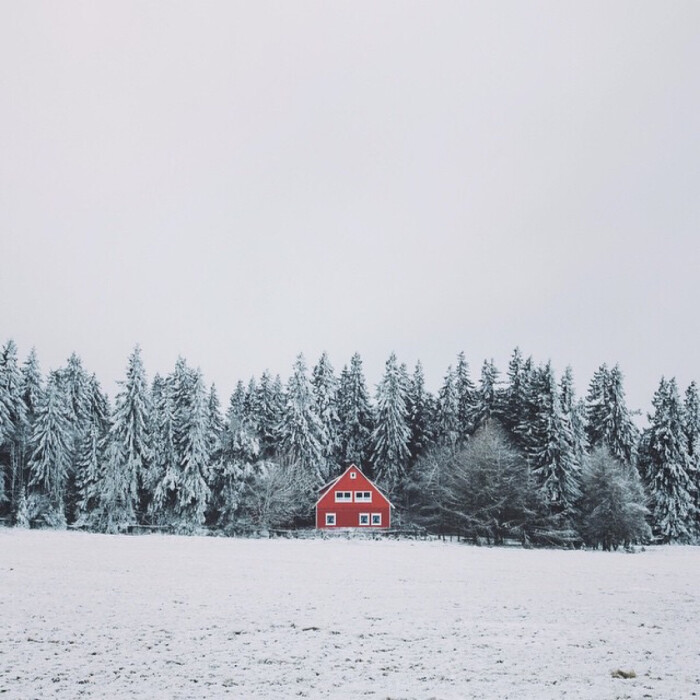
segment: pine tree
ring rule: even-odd
[[[245,415],[244,404],[245,391],[242,382],[239,382],[231,398],[226,418],[221,463],[214,475],[211,506],[215,523],[226,531],[235,530],[239,523],[240,512],[246,492],[250,487],[258,468],[258,464],[262,453],[259,439],[252,430],[250,423]]]
[[[338,411],[340,426],[340,460],[342,468],[354,463],[371,476],[371,465],[370,461],[371,449],[370,441],[373,428],[373,418],[367,391],[362,365],[362,361],[359,353],[355,353],[351,359],[350,368],[344,368],[341,375],[338,399]]]
[[[100,529],[105,529],[99,517],[104,486],[105,455],[108,444],[108,436],[111,425],[109,402],[93,373],[88,382],[88,419],[89,427],[82,439],[76,457],[76,484],[79,496],[77,504],[76,521],[79,525]]]
[[[693,487],[696,512],[696,534],[700,538],[700,399],[696,382],[691,382],[685,393],[684,412],[684,428],[687,450],[690,463],[689,473]]]
[[[172,396],[173,388],[173,380],[172,375],[165,378],[156,373],[151,388],[152,409],[151,420],[151,431],[153,454],[153,461],[146,482],[148,492],[153,493],[154,497],[149,504],[148,513],[153,520],[163,523],[169,518],[175,506],[175,497],[177,456],[175,446],[173,404]],[[160,496],[157,503],[155,499],[155,490],[160,487]]]
[[[691,477],[692,465],[688,454],[682,403],[679,396],[675,379],[668,380],[662,379],[652,402],[654,414],[649,417],[650,424],[642,437],[640,462],[651,499],[654,532],[663,542],[689,542],[694,534],[696,515]]]
[[[461,440],[465,440],[475,431],[476,390],[470,376],[469,367],[464,352],[460,352],[457,359],[457,363],[454,375],[454,387],[456,394],[458,427],[457,430],[457,438]]]
[[[522,380],[523,358],[520,350],[517,346],[513,352],[508,367],[507,378],[507,384],[503,391],[501,423],[512,436],[519,421],[521,404],[522,404],[522,389],[521,391]]]
[[[112,522],[120,524],[142,520],[149,498],[147,489],[148,475],[152,458],[150,427],[151,401],[141,355],[140,347],[136,346],[128,361],[126,380],[120,383],[120,389],[116,397],[110,437],[109,461],[110,479],[113,487],[121,489],[121,493],[113,495],[112,502],[122,510],[112,513]]]
[[[221,413],[221,407],[215,385],[212,383],[209,390],[207,407],[208,419],[208,424],[207,437],[209,454],[211,455],[212,463],[219,462],[221,458],[223,438],[225,427],[224,419]]]
[[[300,354],[296,360],[292,374],[288,382],[286,396],[286,404],[279,430],[281,453],[302,472],[312,476],[321,484],[324,479],[323,467],[324,463],[323,445],[326,439],[321,422],[317,413],[312,387],[307,375],[307,369],[304,357]]]
[[[183,405],[177,403],[178,396],[176,393],[176,414],[180,420],[180,431],[176,438],[176,445],[179,449],[180,455],[181,477],[179,487],[179,511],[182,518],[182,524],[186,528],[203,524],[210,493],[208,482],[210,474],[209,426],[208,396],[201,372],[197,370],[193,373],[191,386],[185,403],[186,409],[182,411]]]
[[[39,406],[30,443],[32,452],[29,464],[30,477],[29,486],[32,499],[32,513],[42,517],[50,524],[61,526],[66,524],[65,504],[67,479],[71,465],[72,432],[70,428],[70,410],[67,397],[59,374],[55,371],[50,374],[45,393]]]
[[[500,417],[500,399],[498,387],[498,379],[499,373],[492,359],[489,361],[485,360],[482,366],[479,388],[474,393],[471,423],[473,430],[478,429],[483,423],[492,418]]]
[[[66,484],[66,514],[69,522],[73,522],[77,514],[77,505],[80,497],[78,492],[76,468],[77,457],[81,443],[89,427],[88,390],[89,376],[83,367],[81,359],[76,353],[72,353],[65,366],[58,371],[58,376],[67,399],[70,437],[69,446],[69,465]]]
[[[39,407],[43,399],[43,381],[35,350],[33,348],[21,368],[20,392],[24,410],[25,420],[21,422],[17,438],[19,457],[17,468],[12,475],[12,492],[11,503],[15,511],[15,522],[22,520],[23,525],[29,527],[27,489],[29,477],[28,465],[31,455],[31,437]]]
[[[461,435],[467,434],[469,424],[468,419],[461,417],[462,408],[460,404],[460,395],[457,390],[455,373],[450,365],[447,371],[441,388],[438,393],[436,419],[436,430],[437,440],[444,443],[453,445],[459,440]]]
[[[397,363],[396,356],[393,352],[387,361],[384,374],[377,388],[376,399],[375,426],[372,436],[372,460],[375,467],[375,477],[391,493],[396,491],[404,479],[410,454],[409,449],[410,432],[408,424],[408,411],[406,403],[406,384],[405,379]]]
[[[22,473],[23,457],[22,440],[28,426],[26,407],[22,399],[22,376],[17,359],[17,349],[14,341],[9,340],[0,352],[0,508],[9,493],[10,507],[12,511],[16,510],[19,494],[23,489],[23,478]]]
[[[533,473],[540,487],[544,500],[551,512],[571,516],[580,495],[579,480],[579,470],[574,449],[574,440],[571,426],[563,414],[554,374],[550,362],[535,373],[535,384],[536,408],[526,446],[526,453]]]
[[[613,456],[629,464],[634,464],[636,457],[636,448],[639,436],[626,404],[622,372],[617,365],[610,371],[604,363],[595,373],[590,383],[587,397],[588,417],[587,431],[590,447],[607,446]]]
[[[588,451],[588,446],[586,434],[585,409],[584,403],[575,397],[573,370],[567,366],[560,382],[560,402],[563,420],[568,424],[567,433],[570,429],[572,441],[571,447],[578,469],[582,466],[584,458]]]
[[[435,404],[433,396],[426,390],[422,363],[418,361],[409,385],[406,399],[410,437],[408,446],[410,455],[409,462],[409,469],[415,464],[418,458],[422,455],[433,445],[435,438],[434,430],[435,410]]]
[[[270,459],[276,454],[279,440],[278,431],[284,407],[284,393],[282,383],[278,374],[274,379],[266,370],[262,375],[257,387],[257,415],[255,420],[260,446],[260,459]]]
[[[340,444],[340,423],[338,413],[338,399],[339,383],[326,352],[323,352],[312,373],[312,386],[315,402],[315,408],[321,424],[325,440],[322,446],[323,464],[321,468],[323,482],[327,481],[338,474],[340,470],[338,463]]]
[[[532,358],[528,357],[522,364],[518,377],[517,384],[509,388],[507,398],[509,404],[513,410],[512,416],[509,420],[512,424],[510,431],[515,444],[521,451],[526,451],[532,435],[533,427],[538,411],[538,385],[537,380],[538,372],[533,363]]]

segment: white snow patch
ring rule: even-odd
[[[687,698],[700,691],[700,547],[653,547],[637,554],[476,548],[457,543],[356,540],[258,540],[157,536],[102,536],[81,533],[0,529],[0,696],[4,698],[74,698],[78,697],[195,698],[387,697],[396,698]],[[617,669],[636,672],[636,679],[612,678]]]

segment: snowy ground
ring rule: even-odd
[[[353,540],[256,540],[157,536],[113,536],[0,529],[0,695],[4,698],[216,698],[359,697],[396,698],[689,698],[700,693],[700,548],[685,547],[654,548],[634,554],[476,548],[457,543]],[[636,672],[635,679],[612,678],[617,669]]]

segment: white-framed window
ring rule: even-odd
[[[326,513],[325,518],[325,522],[326,526],[335,526],[336,524],[336,514],[334,513]]]
[[[381,526],[382,522],[381,513],[373,513],[371,516],[371,525],[374,526]]]
[[[355,491],[355,502],[364,503],[368,503],[372,502],[372,491]]]
[[[352,471],[354,472],[350,472],[350,479],[356,479],[357,475],[356,476],[356,472]]]
[[[359,516],[359,525],[362,526],[368,526],[370,523],[370,514],[368,513],[360,513]]]
[[[335,491],[335,502],[352,502],[352,491]]]

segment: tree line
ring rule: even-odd
[[[626,404],[621,368],[602,365],[592,377],[585,398],[576,398],[571,368],[557,378],[550,363],[538,364],[515,349],[503,379],[492,361],[484,361],[476,381],[463,352],[448,369],[437,395],[427,390],[420,361],[411,372],[391,354],[373,396],[369,393],[359,353],[337,375],[325,352],[310,370],[300,354],[286,384],[268,371],[246,383],[239,381],[223,412],[214,385],[206,386],[202,373],[179,357],[172,372],[148,382],[138,346],[133,351],[113,403],[74,353],[62,367],[43,376],[34,349],[21,363],[12,339],[0,352],[0,518],[20,526],[78,527],[112,533],[134,524],[166,526],[180,532],[193,532],[205,526],[230,534],[260,528],[311,526],[316,491],[352,463],[361,467],[389,496],[396,508],[394,523],[498,543],[510,538],[533,544],[581,543],[608,548],[635,542],[695,542],[700,537],[700,403],[695,381],[681,395],[674,379],[662,379],[653,398],[649,426],[640,433]]]

